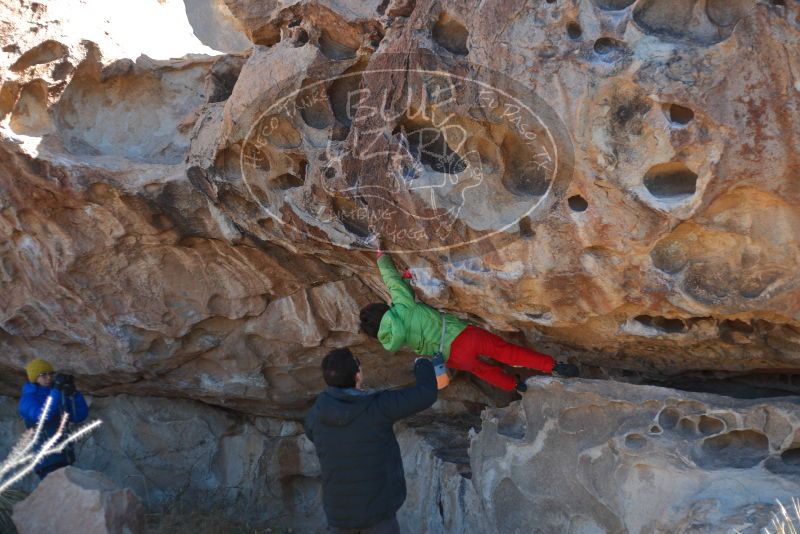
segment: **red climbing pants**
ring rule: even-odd
[[[449,358],[445,364],[448,368],[470,372],[485,381],[497,387],[507,391],[515,390],[517,379],[508,373],[500,367],[480,360],[478,356],[483,356],[511,366],[529,368],[547,373],[551,372],[555,363],[554,359],[550,356],[507,342],[498,336],[480,328],[470,325],[454,339],[451,345]]]

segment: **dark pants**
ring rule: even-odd
[[[332,534],[400,534],[399,526],[396,517],[392,517],[368,528],[360,529],[355,529],[332,527],[328,527],[328,532]]]

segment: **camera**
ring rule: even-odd
[[[61,391],[63,395],[69,396],[74,394],[76,390],[74,380],[74,376],[72,375],[61,373],[55,375],[53,387]]]

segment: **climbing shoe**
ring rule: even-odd
[[[552,370],[552,375],[558,377],[566,378],[570,378],[579,376],[579,371],[576,365],[565,363],[557,363]]]
[[[515,388],[517,392],[522,393],[523,393],[527,390],[527,386],[525,381],[519,378],[518,377],[517,382]]]

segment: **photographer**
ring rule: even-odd
[[[18,411],[28,428],[35,427],[41,416],[48,397],[52,399],[50,408],[45,416],[42,431],[35,445],[36,451],[58,431],[63,413],[69,413],[69,424],[81,422],[88,416],[88,407],[82,394],[76,390],[73,375],[55,374],[51,363],[41,359],[34,359],[25,368],[29,381],[23,385],[21,398],[19,402]],[[35,468],[36,474],[42,479],[51,472],[74,463],[74,452],[70,444],[63,452],[50,454],[42,458]],[[68,427],[63,431],[62,440],[68,435]]]

